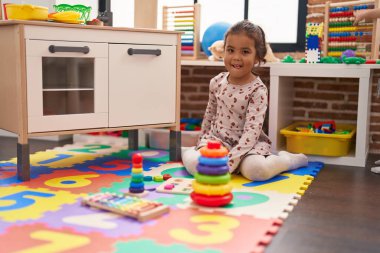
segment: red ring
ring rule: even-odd
[[[232,201],[233,197],[233,194],[231,193],[219,196],[209,196],[192,192],[190,195],[190,196],[195,203],[203,206],[214,207],[224,206],[228,204]]]
[[[200,149],[199,150],[202,156],[210,158],[216,158],[225,157],[228,153],[229,152],[227,148],[223,147],[222,147],[218,149],[209,149],[209,148],[205,146]]]

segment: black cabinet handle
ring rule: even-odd
[[[159,49],[137,49],[129,48],[127,52],[128,52],[129,55],[139,54],[150,55],[155,55],[157,56],[161,55],[161,50]]]
[[[60,46],[50,45],[49,48],[49,52],[53,53],[60,52],[75,52],[87,54],[90,52],[90,48],[87,46],[80,47],[76,47]]]

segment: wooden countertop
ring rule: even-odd
[[[180,34],[184,32],[153,29],[141,28],[116,27],[104,26],[99,26],[79,24],[71,24],[54,22],[44,21],[39,21],[17,20],[3,20],[1,21],[0,22],[0,26],[19,25],[45,26],[52,27],[75,28],[85,29],[106,30],[120,31],[143,32],[157,33],[174,34]]]

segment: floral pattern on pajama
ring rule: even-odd
[[[270,155],[271,142],[266,134],[262,130],[268,104],[268,91],[266,87],[259,77],[249,83],[242,85],[235,85],[228,82],[228,72],[222,72],[210,81],[209,99],[202,125],[202,132],[198,142],[197,148],[207,145],[207,140],[219,140],[229,151],[228,157],[229,159],[228,163],[231,173],[235,171],[244,157],[251,154],[262,155]]]

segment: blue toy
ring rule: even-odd
[[[217,22],[208,27],[204,33],[201,45],[202,49],[205,53],[207,56],[211,56],[211,52],[208,49],[214,42],[220,40],[224,40],[224,35],[227,31],[231,25],[231,24],[224,22]]]

